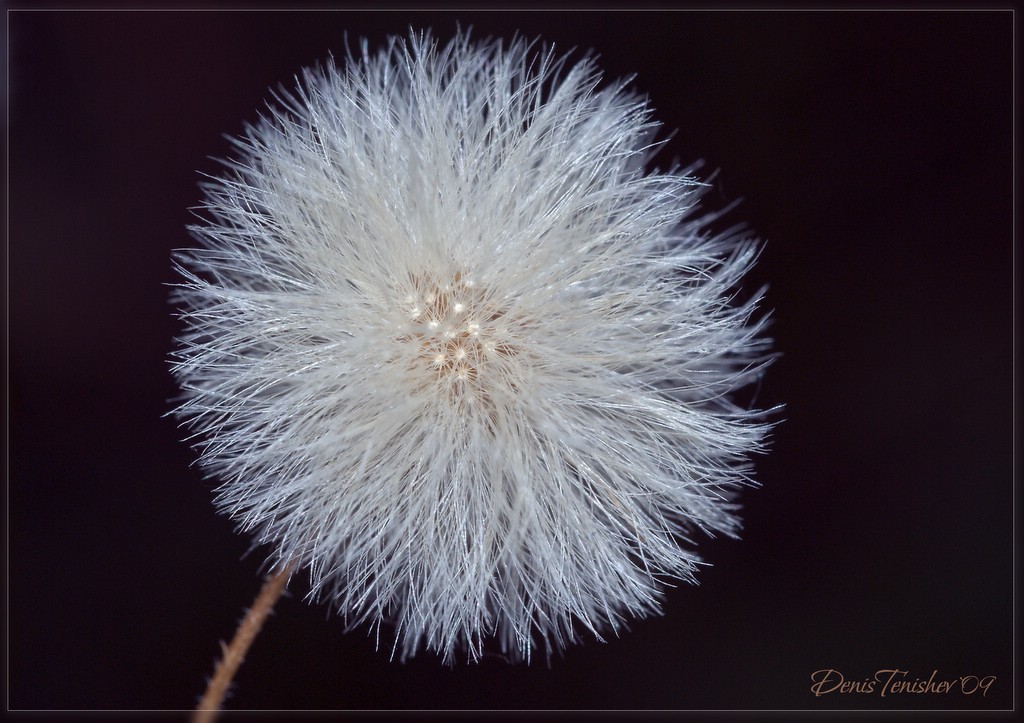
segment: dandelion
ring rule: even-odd
[[[591,57],[574,64],[525,40],[475,42],[462,32],[444,46],[425,34],[390,40],[385,50],[306,70],[294,90],[279,92],[266,115],[236,140],[223,177],[207,180],[201,222],[191,229],[202,246],[176,254],[184,332],[172,367],[185,396],[176,412],[189,424],[203,470],[219,481],[215,505],[269,551],[269,564],[308,570],[311,598],[326,601],[350,627],[393,625],[393,654],[404,659],[426,648],[449,663],[460,654],[476,661],[492,643],[510,659],[529,659],[535,648],[550,654],[581,638],[618,634],[630,619],[657,613],[667,584],[695,580],[697,534],[738,534],[736,493],[751,481],[749,456],[761,450],[767,429],[763,412],[738,407],[732,392],[759,378],[768,358],[763,319],[754,319],[760,294],[736,303],[737,285],[755,258],[759,244],[735,230],[714,234],[697,204],[705,185],[690,176],[692,169],[648,170],[657,126],[646,101],[619,83],[606,84]]]

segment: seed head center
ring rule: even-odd
[[[413,367],[430,370],[439,382],[452,385],[453,391],[469,389],[485,393],[480,381],[485,367],[490,363],[516,355],[519,351],[509,340],[505,320],[505,311],[488,298],[488,293],[458,272],[450,282],[441,282],[419,278],[413,278],[412,291],[406,299],[408,332],[400,336],[398,340],[415,348]]]

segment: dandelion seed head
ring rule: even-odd
[[[736,287],[757,255],[758,243],[737,232],[713,233],[697,202],[705,187],[684,170],[648,171],[656,126],[647,102],[618,83],[604,84],[592,58],[574,64],[522,39],[474,41],[464,32],[444,46],[425,33],[304,72],[296,88],[280,91],[267,113],[238,139],[222,176],[204,182],[205,201],[193,233],[200,245],[175,255],[182,280],[175,295],[185,327],[172,365],[184,395],[176,411],[191,431],[203,470],[219,481],[215,503],[278,562],[297,561],[311,576],[310,598],[327,601],[351,626],[391,624],[399,657],[431,649],[450,662],[460,651],[474,661],[493,643],[508,657],[529,659],[535,647],[551,654],[586,634],[598,638],[621,631],[628,620],[659,612],[665,584],[695,578],[697,533],[737,535],[737,490],[752,483],[749,456],[763,449],[765,414],[736,405],[734,392],[759,378],[769,358],[764,317],[754,318],[760,295],[735,303]]]

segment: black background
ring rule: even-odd
[[[745,493],[744,540],[705,540],[701,585],[669,590],[662,617],[636,621],[622,638],[574,646],[550,665],[511,666],[497,659],[446,669],[429,653],[399,665],[361,629],[347,634],[323,606],[306,604],[300,578],[252,649],[228,706],[237,709],[599,708],[666,709],[1008,708],[1012,703],[1013,345],[1013,15],[1003,12],[391,12],[384,13],[122,12],[9,13],[9,708],[185,709],[195,704],[219,649],[259,587],[261,556],[218,515],[175,421],[164,416],[176,391],[166,363],[178,327],[167,299],[171,248],[188,246],[189,207],[199,203],[198,172],[217,172],[215,161],[278,84],[362,36],[375,46],[413,25],[448,39],[459,22],[479,35],[538,35],[561,50],[597,51],[609,79],[634,74],[672,137],[661,156],[720,170],[709,204],[744,198],[731,219],[744,221],[769,243],[749,284],[768,282],[778,359],[760,389],[761,404],[787,404],[769,455],[757,461],[762,488]],[[987,695],[812,695],[810,675],[828,667],[857,682],[889,667],[920,677],[997,676]]]

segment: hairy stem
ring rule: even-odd
[[[293,561],[267,577],[253,605],[246,613],[238,628],[230,645],[226,646],[222,643],[223,656],[217,664],[206,691],[195,712],[192,723],[211,723],[220,709],[227,691],[248,650],[286,586],[294,565]]]

